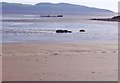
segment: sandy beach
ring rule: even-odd
[[[3,72],[2,70],[3,81],[117,81],[118,79],[118,46],[116,42],[91,42],[71,43],[44,43],[40,43],[36,42],[38,43],[4,43],[3,46],[3,56],[2,61],[3,59],[3,67],[2,65]]]

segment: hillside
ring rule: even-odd
[[[59,13],[64,14],[113,14],[113,12],[109,10],[96,8],[92,7],[90,7],[79,5],[64,3],[52,4],[54,3],[40,3],[33,5],[22,4],[14,3],[10,3],[2,2],[2,7],[3,13],[29,13],[44,14],[61,14]]]

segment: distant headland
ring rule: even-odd
[[[120,22],[120,16],[115,16],[111,18],[95,18],[89,20],[93,20],[104,21],[109,21]]]

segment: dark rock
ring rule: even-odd
[[[64,30],[56,30],[56,33],[72,33],[72,31]]]
[[[72,33],[72,31],[67,31],[70,33]]]
[[[63,17],[63,15],[57,15],[57,17]]]
[[[113,20],[120,22],[120,16],[113,16],[115,17],[111,18]]]
[[[82,30],[78,30],[81,32],[85,32],[85,30],[81,29]]]

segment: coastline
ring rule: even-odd
[[[77,1],[77,4],[73,4],[73,1],[69,1],[66,4],[65,1],[58,1],[58,3],[53,3],[54,1],[45,2],[37,1],[34,3],[29,2],[25,2],[19,3],[19,1],[16,3],[12,3],[10,2],[1,2],[3,7],[2,15],[2,19],[0,19],[0,23],[2,24],[2,28],[0,29],[1,39],[0,45],[1,49],[0,56],[1,67],[0,72],[0,81],[40,81],[98,81],[118,81],[118,44],[119,40],[118,35],[118,24],[120,21],[120,17],[117,12],[115,12],[114,8],[109,8],[109,4],[105,4],[105,9],[101,3],[101,8],[94,4],[87,1],[86,5],[82,5],[81,2]],[[92,7],[89,7],[90,3]],[[95,4],[100,4],[99,2]]]
[[[31,42],[27,43],[23,42],[24,43],[3,43],[3,69],[3,81],[28,81],[26,80],[33,81],[117,81],[118,79],[118,46],[117,42],[82,42],[80,43],[76,42],[72,43],[68,42],[69,43],[61,42],[47,42],[49,43],[43,42]]]

